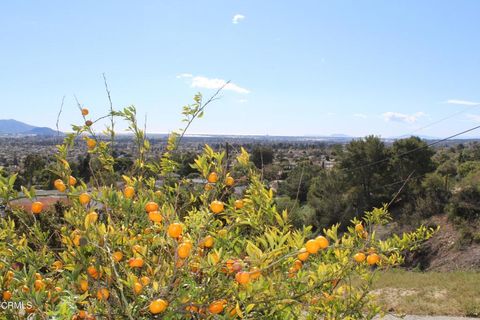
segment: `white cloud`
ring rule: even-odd
[[[382,114],[383,117],[385,121],[405,122],[406,123],[414,123],[421,117],[426,115],[422,112],[418,112],[410,115],[396,112],[387,112]]]
[[[471,120],[475,122],[479,122],[480,124],[480,115],[470,114],[465,115]]]
[[[352,116],[365,119],[367,118],[367,115],[359,113],[357,113]]]
[[[241,21],[245,19],[245,16],[241,14],[235,14],[232,19],[232,23],[234,24],[238,24]]]
[[[461,105],[470,106],[475,106],[480,105],[480,103],[478,102],[468,101],[464,100],[450,99],[451,100],[447,100],[446,103],[451,104]]]
[[[189,73],[183,73],[176,76],[177,79],[184,78],[189,78],[193,77],[193,75]]]
[[[239,93],[246,94],[250,92],[249,90],[231,82],[227,84],[227,80],[216,78],[209,78],[202,76],[194,76],[190,74],[186,73],[187,74],[181,74],[176,77],[181,78],[188,79],[189,83],[192,88],[218,89],[225,87],[222,89],[233,91]]]

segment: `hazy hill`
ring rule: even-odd
[[[6,120],[0,120],[0,135],[30,135],[49,136],[56,135],[57,131],[47,127],[36,127],[13,119]]]

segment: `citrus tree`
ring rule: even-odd
[[[31,200],[31,210],[23,210],[13,205],[18,195],[13,187],[16,176],[0,175],[0,199],[7,208],[0,220],[0,286],[3,302],[24,303],[23,308],[2,308],[4,319],[23,319],[27,313],[38,319],[303,319],[370,319],[380,312],[369,293],[375,273],[403,262],[402,253],[416,248],[435,231],[422,226],[413,232],[381,240],[376,237],[375,227],[388,222],[390,217],[386,207],[373,209],[360,219],[353,220],[347,231],[339,233],[339,224],[314,235],[310,226],[294,230],[289,223],[288,212],[277,210],[273,191],[266,188],[245,150],[241,149],[233,160],[207,146],[191,165],[205,178],[205,184],[200,185],[174,174],[179,165],[172,158],[185,131],[171,134],[165,151],[159,160],[151,160],[148,154],[150,146],[143,130],[138,127],[134,106],[120,111],[112,111],[108,116],[126,121],[135,141],[136,159],[128,175],[120,177],[114,172],[113,141],[114,134],[111,127],[101,135],[94,133],[95,122],[88,119],[89,110],[80,108],[86,124],[75,127],[58,147],[57,160],[51,171],[59,177],[53,184],[68,200],[67,205],[50,211],[38,200],[34,189],[22,188],[23,195]],[[88,184],[73,177],[68,161],[69,152],[84,145],[91,157],[90,166],[93,175]],[[203,103],[201,95],[196,95],[193,104],[184,107],[183,112],[186,129],[195,118],[202,116],[204,108],[211,100]],[[235,185],[240,182],[247,187],[241,194],[234,192]]]

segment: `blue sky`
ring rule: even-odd
[[[198,91],[209,97],[224,80],[232,80],[232,85],[223,92],[222,99],[209,106],[204,118],[193,125],[189,133],[234,134],[310,135],[348,134],[358,136],[374,134],[386,137],[402,135],[417,130],[417,134],[442,137],[480,124],[480,95],[478,78],[480,74],[480,0],[368,1],[226,1],[19,1],[0,2],[0,119],[14,118],[34,125],[54,127],[62,96],[67,95],[60,126],[64,131],[80,119],[73,95],[92,111],[93,117],[105,115],[108,104],[103,85],[102,72],[106,73],[115,107],[136,105],[141,119],[147,116],[147,129],[152,132],[168,132],[181,126],[180,118],[181,106],[190,102],[194,93]],[[455,113],[459,114],[436,125],[420,130],[424,126]]]

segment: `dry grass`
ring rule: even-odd
[[[374,293],[377,297],[379,304],[383,306],[385,311],[400,314],[429,315],[452,315],[461,316],[480,317],[480,272],[468,271],[438,272],[418,272],[398,270],[392,270],[379,274],[374,286]]]

